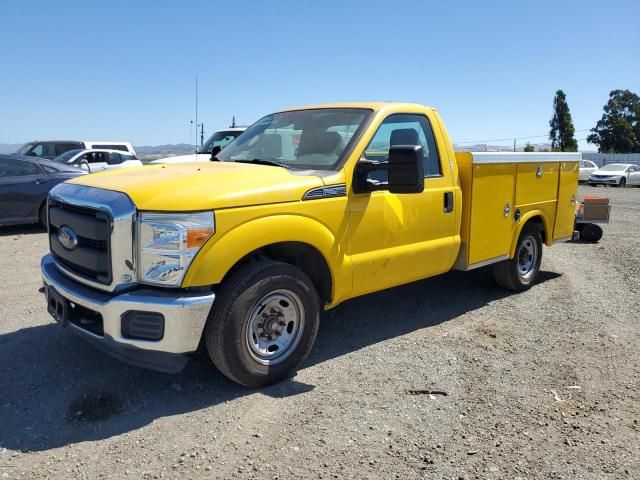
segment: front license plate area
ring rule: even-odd
[[[53,287],[49,286],[46,288],[47,308],[48,313],[59,323],[63,326],[66,326],[70,317],[70,302],[59,294]]]

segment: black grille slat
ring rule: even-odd
[[[62,208],[56,207],[52,207],[49,211],[49,221],[52,226],[59,228],[66,225],[71,226],[76,234],[87,239],[98,241],[103,241],[109,236],[109,226],[106,219],[103,214],[96,215],[95,213],[92,215],[85,213],[72,212]]]
[[[49,200],[49,222],[50,250],[57,262],[64,268],[72,273],[89,280],[107,285],[112,282],[110,244],[110,231],[111,219],[105,211]],[[64,226],[71,228],[77,236],[78,242],[77,246],[71,250],[63,247],[58,238],[58,230]]]
[[[62,258],[68,263],[82,266],[87,269],[98,273],[107,274],[109,271],[107,252],[98,250],[94,248],[79,246],[75,249],[71,251],[64,248],[58,239],[56,235],[51,235],[50,238],[51,249],[56,255]]]

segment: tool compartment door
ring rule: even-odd
[[[557,198],[557,191],[559,163],[555,162],[542,162],[538,163],[526,163],[518,164],[517,168],[516,207],[521,207],[534,204],[539,204],[549,202],[555,202]]]
[[[512,163],[498,163],[496,164],[481,164],[473,165],[473,176],[471,204],[471,216],[469,242],[469,252],[468,265],[472,265],[509,254],[511,244],[513,225],[512,215],[513,211],[516,171],[516,165]]]
[[[574,229],[576,200],[579,170],[579,162],[561,162],[560,169],[558,189],[558,199],[556,219],[553,235],[554,240],[562,239],[572,237]]]

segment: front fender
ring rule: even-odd
[[[219,236],[215,234],[196,256],[189,269],[183,282],[183,287],[200,286],[219,284],[235,264],[249,254],[263,247],[277,243],[294,241],[307,244],[318,250],[325,260],[331,273],[333,297],[334,301],[345,296],[351,289],[350,271],[348,258],[340,247],[341,243],[327,227],[314,219],[300,215],[283,214],[272,215],[250,220],[231,229]]]

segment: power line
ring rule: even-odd
[[[459,144],[482,144],[492,142],[496,142],[518,140],[524,140],[534,138],[538,138],[549,137],[548,133],[543,135],[539,135],[519,137],[515,137],[500,139],[485,140],[471,141],[455,141],[452,143]],[[579,130],[573,131],[576,133],[589,131],[592,129],[583,129]]]

